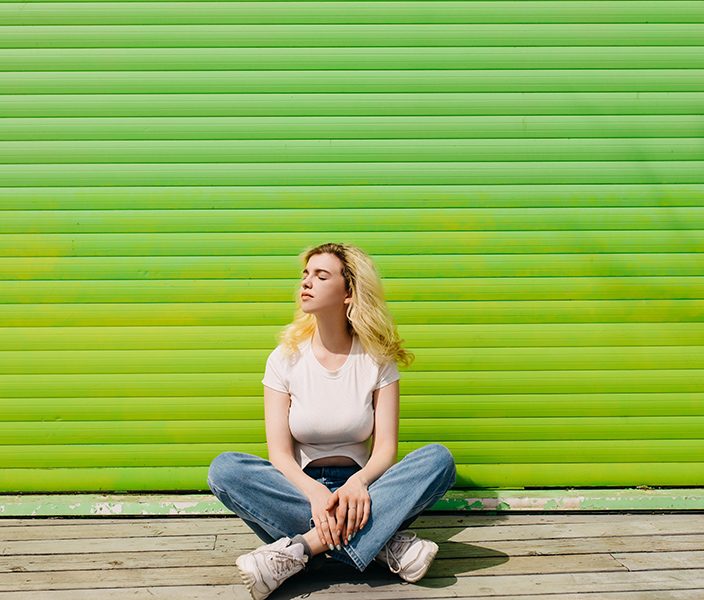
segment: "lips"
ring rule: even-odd
[[[308,298],[313,298],[313,297],[310,293],[304,292],[302,292],[301,295],[301,299]]]

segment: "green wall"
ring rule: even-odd
[[[291,317],[301,248],[328,240],[358,243],[377,258],[402,335],[418,359],[402,379],[402,453],[433,440],[447,444],[457,460],[460,487],[701,485],[704,473],[704,1],[468,1],[196,2],[0,2],[0,491],[151,490],[204,489],[208,462],[224,449],[265,453],[260,377],[277,332]]]

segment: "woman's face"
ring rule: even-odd
[[[314,254],[309,260],[303,273],[300,292],[301,305],[303,312],[314,314],[340,311],[345,312],[350,301],[350,294],[346,288],[346,283],[342,273],[343,264],[334,254]]]

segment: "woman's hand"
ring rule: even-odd
[[[326,506],[326,511],[334,511],[338,537],[342,537],[343,542],[346,546],[355,534],[368,522],[371,506],[371,502],[366,483],[357,472],[349,478],[346,483],[335,491],[330,497]]]
[[[319,484],[308,497],[311,504],[311,512],[317,533],[322,544],[332,550],[341,544],[340,532],[340,527],[338,524],[336,514],[336,502],[332,502],[332,508],[327,508],[331,504],[332,494],[325,485]]]

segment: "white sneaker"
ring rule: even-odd
[[[374,559],[387,566],[392,572],[397,574],[406,581],[415,582],[419,580],[426,574],[438,551],[438,546],[434,542],[418,538],[414,532],[408,531],[395,533]]]
[[[271,544],[262,546],[251,552],[237,558],[236,565],[240,572],[247,588],[255,600],[264,600],[272,592],[280,586],[282,582],[304,568],[308,558],[304,551],[302,543],[292,544],[290,538],[283,538]]]

